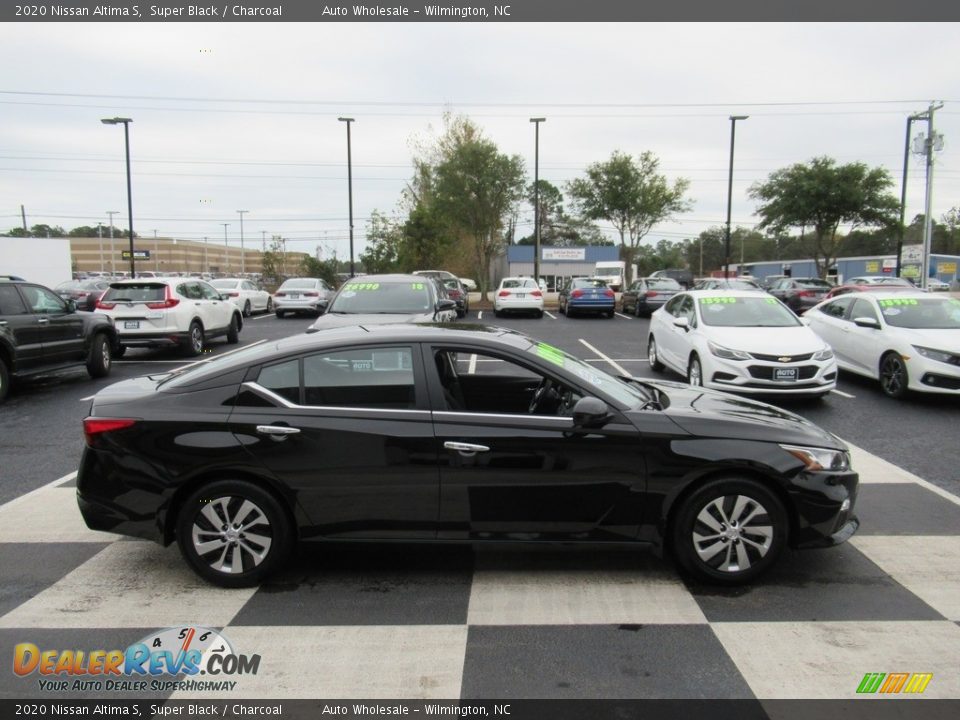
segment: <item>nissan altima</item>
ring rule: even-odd
[[[846,541],[859,527],[854,511],[858,482],[844,442],[801,417],[765,404],[698,387],[609,375],[552,346],[507,329],[475,325],[433,325],[355,325],[298,335],[176,371],[116,383],[96,395],[84,424],[85,444],[77,481],[78,505],[89,528],[178,544],[187,563],[206,580],[229,588],[256,584],[278,568],[298,541],[564,542],[641,545],[672,553],[684,574],[718,585],[750,582],[769,568],[786,547],[826,546]]]

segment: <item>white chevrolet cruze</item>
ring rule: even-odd
[[[653,370],[661,371],[666,367],[686,377],[690,384],[745,394],[800,395],[822,397],[836,386],[838,369],[831,347],[807,327],[781,301],[767,295],[751,291],[705,290],[677,294],[663,307],[652,314],[648,339],[648,359]]]
[[[211,338],[222,336],[231,344],[239,343],[239,333],[243,324],[241,313],[229,299],[206,282],[195,278],[165,277],[113,281],[97,303],[96,310],[113,318],[121,346],[114,356],[122,356],[128,347],[178,347],[188,356],[198,356]]]

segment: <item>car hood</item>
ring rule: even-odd
[[[365,326],[369,325],[407,323],[406,324],[435,322],[434,313],[377,313],[355,314],[341,314],[329,312],[319,317],[310,327],[312,331],[351,326]]]
[[[695,436],[786,443],[836,449],[847,449],[842,441],[805,418],[772,405],[723,392],[694,387],[679,383],[645,381],[664,392],[669,398],[669,406],[665,412],[680,427]]]
[[[887,329],[896,335],[898,339],[910,344],[960,354],[960,330],[954,329],[920,329],[896,328],[891,326]]]
[[[738,350],[765,355],[797,355],[815,352],[826,346],[825,342],[805,325],[786,327],[745,327],[739,328],[727,327],[709,328],[715,332],[705,331],[704,335],[714,342],[732,350]]]

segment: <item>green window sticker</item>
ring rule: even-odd
[[[878,300],[878,304],[882,307],[895,307],[911,305],[919,305],[919,300],[912,298],[897,298],[891,299]]]
[[[564,356],[561,350],[546,343],[537,343],[537,354],[544,359],[563,368],[564,364]]]
[[[425,287],[423,283],[412,283],[411,286],[413,290],[423,290]]]
[[[766,303],[774,305],[778,304],[779,302],[776,298],[770,297],[769,297],[765,299]]]
[[[734,304],[737,302],[737,298],[733,297],[707,297],[705,298],[700,298],[699,301],[701,305],[728,304]]]
[[[374,291],[380,288],[380,283],[350,283],[345,286],[345,290],[354,291]]]

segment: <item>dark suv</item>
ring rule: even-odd
[[[75,303],[71,300],[65,300],[47,287],[15,279],[10,276],[0,276],[0,403],[4,400],[13,379],[82,367],[86,368],[91,377],[98,378],[109,374],[111,367],[111,351],[117,347],[117,335],[112,321],[104,315],[77,311]]]

